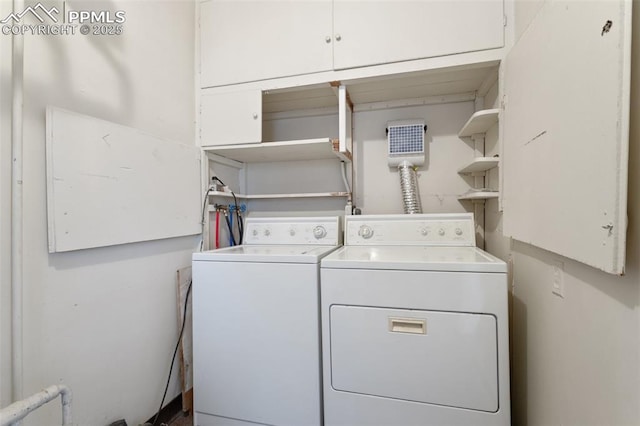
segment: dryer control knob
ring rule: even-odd
[[[359,228],[358,235],[365,239],[369,239],[373,236],[374,232],[372,228],[366,225],[363,225]]]
[[[326,229],[322,226],[318,225],[320,226],[316,226],[313,230],[313,234],[316,239],[320,239],[324,238],[327,234],[327,233]]]
[[[457,228],[455,229],[455,233],[457,236],[461,236],[463,233],[463,232],[461,228]]]
[[[252,235],[255,236],[259,235],[258,234],[258,230],[256,229],[255,229],[252,231]]]
[[[289,235],[291,236],[295,236],[296,232],[296,230],[292,228],[289,231]]]
[[[445,231],[444,228],[440,228],[438,232],[438,233],[440,236],[444,236],[445,235]]]
[[[271,233],[269,229],[265,229],[264,231],[264,235],[267,236],[269,236]]]
[[[421,228],[420,232],[422,236],[427,236],[429,233],[429,229],[425,227],[426,228]]]

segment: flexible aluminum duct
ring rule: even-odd
[[[406,161],[402,161],[398,166],[400,177],[401,188],[404,211],[405,214],[415,214],[422,213],[422,210],[417,185],[417,177],[416,172],[412,164]]]

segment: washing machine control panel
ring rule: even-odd
[[[271,244],[306,245],[338,245],[342,243],[341,218],[337,217],[312,217],[290,218],[250,218],[246,219],[244,244],[267,245]]]
[[[445,246],[475,246],[475,232],[473,214],[469,213],[453,214],[425,214],[403,215],[373,215],[347,216],[345,222],[345,245],[422,245]]]

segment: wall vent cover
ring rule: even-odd
[[[389,166],[397,166],[404,161],[409,161],[412,165],[417,166],[424,164],[425,158],[425,124],[423,120],[404,120],[389,122],[387,126],[388,152],[388,160]]]

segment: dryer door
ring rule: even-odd
[[[331,385],[336,390],[417,402],[492,412],[498,412],[498,390],[497,327],[494,315],[420,310],[394,309],[356,306],[334,305],[330,309]]]

